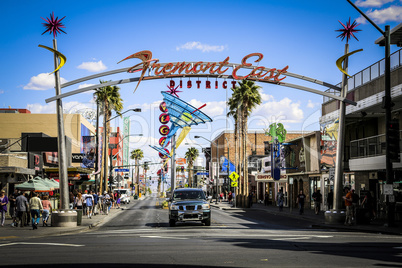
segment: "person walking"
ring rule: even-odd
[[[52,212],[52,207],[50,201],[47,199],[49,199],[47,195],[45,195],[44,197],[43,195],[42,201],[41,201],[43,209],[42,214],[42,220],[43,226],[48,226],[47,222],[48,222],[49,217],[51,210]]]
[[[2,190],[0,192],[0,221],[1,227],[4,227],[5,220],[7,209],[7,205],[9,202],[8,198],[5,194],[5,192],[6,191]]]
[[[353,189],[351,190],[352,194],[352,222],[355,222],[356,220],[356,214],[359,203],[359,198],[360,200],[359,194],[358,196],[355,192],[355,189]]]
[[[299,213],[301,216],[304,212],[304,205],[306,197],[303,192],[303,190],[300,190],[299,195],[297,197],[297,201],[299,208]]]
[[[277,195],[277,200],[279,208],[279,211],[283,211],[283,207],[284,199],[283,189],[280,189],[280,190]]]
[[[321,195],[320,190],[316,189],[317,190],[313,193],[312,197],[314,201],[314,206],[315,214],[318,215],[320,211],[320,207],[322,199],[322,193]]]
[[[98,207],[99,199],[99,195],[92,191],[91,192],[91,193],[94,199],[93,212],[93,214],[94,216],[98,214]]]
[[[40,218],[40,211],[44,209],[43,208],[41,200],[39,198],[37,193],[34,193],[32,198],[29,201],[30,213],[31,211],[32,224],[33,230],[37,229],[38,227],[39,222]]]
[[[346,187],[345,186],[344,191],[347,194],[342,198],[345,200],[346,212],[346,216],[344,225],[351,226],[352,224],[352,218],[353,214],[352,209],[352,193],[350,192],[350,188]]]
[[[30,209],[29,205],[26,208],[26,221],[24,222],[24,226],[29,226],[29,225],[31,221],[31,216]],[[26,192],[24,195],[28,202],[28,205],[29,203],[29,202],[32,197],[33,193],[31,191],[31,196]]]
[[[78,209],[82,210],[82,194],[79,192],[78,192],[75,198],[75,208]]]
[[[92,208],[94,203],[94,199],[91,193],[87,194],[86,193],[85,199],[86,197],[86,212],[87,218],[92,218]]]
[[[109,207],[111,206],[111,202],[110,197],[107,192],[108,191],[105,191],[103,197],[102,196],[103,209],[103,213],[107,215],[108,215],[109,211]]]
[[[229,191],[228,196],[228,203],[231,204],[232,204],[232,193],[233,192]]]
[[[16,188],[15,191],[9,195],[8,199],[9,201],[9,214],[12,219],[12,223],[11,226],[13,227],[17,225],[17,212],[16,203],[16,199],[18,195],[18,191]]]
[[[265,192],[264,199],[264,205],[267,206],[268,206],[269,200],[269,196],[268,192]]]
[[[250,191],[249,196],[249,206],[252,207],[253,203],[253,193],[254,192]]]
[[[328,194],[327,199],[327,204],[328,210],[331,210],[333,207],[333,202],[334,194],[333,196],[333,191],[332,188]]]
[[[29,207],[27,198],[24,196],[22,192],[18,192],[18,196],[16,198],[16,203],[17,217],[18,219],[14,227],[18,227],[18,221],[20,224],[21,229],[25,225],[27,216],[27,212],[26,212]]]

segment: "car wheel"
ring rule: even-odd
[[[170,221],[169,219],[169,225],[170,227],[174,227],[175,225],[175,220],[171,219]]]
[[[207,226],[211,226],[211,218],[209,218],[203,221],[206,227]]]

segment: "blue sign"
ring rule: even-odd
[[[122,168],[118,168],[118,169],[113,170],[116,172],[129,172],[129,169]]]
[[[197,172],[196,175],[202,175],[209,176],[209,172]]]

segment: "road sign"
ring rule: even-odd
[[[236,172],[232,172],[229,176],[230,179],[234,182],[236,182],[238,180],[239,176]]]
[[[238,182],[236,181],[232,181],[231,183],[231,187],[238,187]]]
[[[209,172],[197,172],[196,175],[203,175],[208,176],[209,174]]]
[[[129,172],[129,169],[122,168],[118,168],[113,171],[117,172]]]

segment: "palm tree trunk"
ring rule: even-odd
[[[249,189],[248,172],[248,168],[247,149],[247,134],[248,130],[247,123],[247,116],[245,113],[244,120],[244,147],[243,151],[244,155],[244,169],[245,191],[245,197],[246,207],[250,207],[249,196]]]

